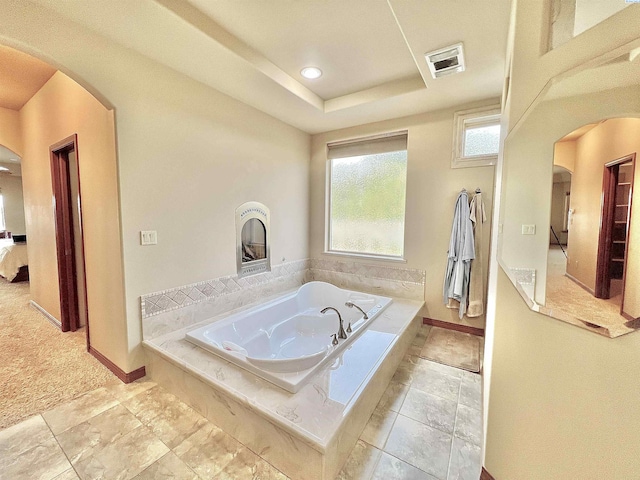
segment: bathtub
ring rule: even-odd
[[[391,298],[345,290],[324,282],[309,282],[293,292],[266,303],[187,332],[185,339],[293,393],[297,392],[314,373],[331,362],[380,315],[383,310],[392,302]],[[341,313],[345,330],[351,327],[346,339],[338,339],[338,345],[333,345],[333,335],[338,332],[339,324],[338,315],[332,310],[320,313],[326,307],[334,307]],[[346,302],[354,303],[366,313],[367,319],[356,307],[348,308]]]

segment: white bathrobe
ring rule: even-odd
[[[448,260],[443,289],[443,298],[444,304],[451,307],[450,300],[459,301],[459,319],[465,315],[467,308],[471,261],[475,258],[475,250],[473,232],[473,227],[470,217],[468,193],[464,189],[458,196],[455,207],[450,243],[448,253]]]
[[[470,209],[471,213],[470,218],[473,223],[474,227],[475,258],[472,262],[469,290],[469,300],[467,312],[467,317],[480,317],[484,312],[484,280],[482,265],[482,247],[483,225],[486,220],[486,216],[484,204],[481,193],[476,193],[471,202]]]

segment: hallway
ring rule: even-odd
[[[0,429],[4,429],[24,419],[55,407],[80,395],[114,381],[120,381],[86,351],[86,334],[84,329],[64,334],[47,320],[44,316],[29,304],[29,282],[9,283],[0,278],[0,385]]]
[[[546,304],[548,308],[561,310],[579,319],[584,320],[590,323],[608,328],[612,332],[620,334],[634,331],[624,325],[628,321],[620,315],[621,293],[617,294],[606,300],[596,298],[565,275],[566,269],[566,258],[558,245],[550,245],[547,268]],[[620,292],[621,288],[621,281],[612,280],[611,292]]]

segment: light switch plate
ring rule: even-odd
[[[157,231],[141,231],[140,233],[140,237],[141,245],[156,245],[157,243]]]
[[[535,235],[536,231],[536,226],[535,224],[531,225],[524,225],[523,223],[522,228],[522,235]]]

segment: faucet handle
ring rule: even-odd
[[[332,341],[332,345],[337,346],[339,342],[338,343],[337,334],[332,334],[331,337],[333,337]]]
[[[350,321],[346,330],[347,333],[352,333],[351,323]]]

